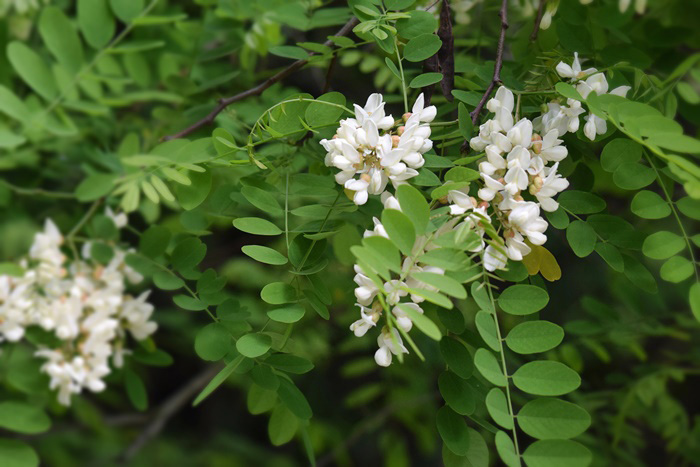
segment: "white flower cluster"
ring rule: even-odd
[[[424,313],[420,305],[424,300],[422,296],[410,293],[406,289],[438,290],[412,277],[415,272],[427,272],[445,274],[443,269],[415,261],[426,251],[436,248],[435,241],[439,236],[455,228],[458,219],[453,219],[442,226],[428,238],[422,235],[416,239],[412,254],[404,258],[400,278],[388,281],[383,284],[383,293],[386,297],[385,303],[391,310],[393,323],[403,331],[407,333],[412,329],[413,323],[404,309],[409,308],[418,313]],[[355,265],[355,275],[354,280],[357,285],[355,290],[356,304],[360,309],[361,318],[353,323],[350,328],[357,337],[364,336],[368,330],[376,325],[383,313],[383,307],[377,296],[381,291],[373,281],[367,276],[359,265]],[[378,365],[386,367],[392,363],[392,356],[408,352],[397,328],[384,326],[377,340],[379,348],[375,354],[375,360]],[[377,235],[389,238],[379,219],[374,218],[375,229],[366,231],[363,236],[368,237]],[[401,210],[398,200],[388,193],[383,193],[382,200],[385,208]]]
[[[127,332],[136,340],[144,340],[156,330],[157,324],[150,319],[154,307],[147,301],[149,290],[135,298],[125,292],[125,278],[133,283],[140,282],[143,277],[123,262],[128,252],[115,248],[113,258],[106,266],[94,265],[90,260],[90,244],[86,244],[82,254],[83,258],[69,263],[61,250],[63,236],[51,220],[46,220],[43,232],[37,233],[28,255],[20,264],[25,272],[20,276],[0,275],[0,341],[18,342],[23,338],[28,327],[37,326],[52,333],[62,344],[57,348],[39,347],[35,355],[47,360],[40,369],[49,375],[51,390],[57,389],[59,402],[68,406],[72,394],[81,392],[84,388],[94,392],[102,391],[105,387],[103,378],[110,373],[110,358],[116,367],[123,365]],[[112,217],[116,223],[122,225],[126,222],[122,215]]]
[[[621,86],[609,91],[609,86],[606,77],[602,72],[598,72],[596,68],[588,68],[583,71],[577,53],[575,53],[572,65],[561,62],[557,65],[556,70],[559,76],[569,81],[584,99],[592,92],[600,96],[607,93],[624,97],[631,88],[627,86]],[[535,130],[546,133],[553,129],[557,129],[560,135],[570,132],[576,132],[579,128],[579,116],[586,112],[579,100],[568,98],[565,105],[555,102],[548,103],[548,112],[534,120]],[[583,131],[587,138],[594,140],[596,135],[603,134],[607,131],[607,125],[605,120],[589,112],[589,114],[584,116],[585,123]]]
[[[487,104],[487,108],[494,113],[494,118],[481,125],[479,135],[471,139],[470,144],[473,150],[486,153],[486,160],[479,164],[479,170],[485,186],[478,191],[480,203],[461,192],[450,192],[453,213],[458,213],[481,206],[491,206],[495,217],[500,221],[505,244],[506,257],[491,245],[486,248],[485,267],[489,270],[505,268],[507,257],[518,262],[532,250],[525,240],[534,245],[543,245],[547,238],[544,233],[548,225],[540,215],[540,209],[551,212],[558,208],[558,203],[552,198],[568,187],[569,182],[557,172],[559,162],[569,154],[559,138],[559,129],[550,129],[542,135],[533,132],[533,123],[525,118],[513,123],[514,93],[502,86]],[[525,200],[522,193],[529,193],[535,200]]]
[[[333,138],[329,140],[325,139],[320,142],[326,150],[325,164],[341,170],[335,176],[336,181],[350,191],[353,201],[359,205],[366,204],[369,194],[381,196],[390,180],[394,188],[419,174],[417,170],[424,165],[423,154],[432,148],[430,123],[436,116],[436,108],[432,106],[425,107],[423,95],[419,96],[412,108],[412,112],[405,114],[402,120],[394,121],[391,115],[386,115],[384,108],[385,104],[381,94],[376,93],[369,96],[364,108],[355,105],[355,118],[340,120],[340,126]]]

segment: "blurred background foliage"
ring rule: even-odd
[[[18,107],[7,94],[0,94],[0,258],[11,263],[23,255],[44,218],[52,217],[65,232],[79,220],[102,183],[113,183],[108,175],[139,172],[122,161],[125,154],[151,154],[161,139],[209,113],[217,98],[247,90],[299,57],[299,50],[279,47],[303,43],[321,44],[351,18],[354,3],[300,0],[94,1],[91,7],[65,0],[13,2],[0,15],[0,84],[23,101]],[[290,433],[270,433],[268,397],[242,366],[195,409],[189,402],[222,366],[202,360],[195,351],[195,336],[212,321],[201,311],[185,311],[172,303],[172,292],[153,287],[156,312],[158,358],[133,358],[129,364],[147,390],[147,407],[138,410],[124,388],[124,372],[111,374],[106,392],[75,397],[69,410],[57,405],[28,350],[20,345],[1,353],[2,399],[23,399],[46,407],[54,422],[47,432],[19,436],[34,447],[45,465],[308,465],[307,449],[313,449],[318,465],[472,465],[444,454],[434,417],[442,402],[436,380],[445,366],[436,343],[421,335],[415,338],[427,358],[424,363],[413,357],[386,369],[374,365],[372,339],[356,339],[347,329],[355,318],[350,246],[358,241],[368,218],[347,203],[332,219],[340,233],[317,244],[330,261],[318,278],[327,289],[329,321],[309,312],[293,329],[293,353],[313,363],[313,370],[294,379],[315,413],[308,426]],[[562,268],[562,279],[551,283],[533,277],[551,296],[543,317],[564,327],[567,338],[550,356],[579,371],[584,383],[571,399],[592,414],[592,427],[578,439],[594,452],[594,465],[697,465],[699,457],[700,326],[687,305],[689,282],[659,280],[661,262],[639,254],[646,235],[661,231],[679,232],[675,216],[637,216],[631,210],[636,190],[621,189],[600,163],[599,154],[612,138],[608,133],[590,145],[570,134],[566,139],[571,156],[562,167],[575,190],[594,191],[608,201],[605,222],[624,223],[632,267],[616,273],[597,253],[580,259],[568,246],[565,230],[549,227],[547,246]],[[700,68],[698,64],[700,3],[687,0],[650,1],[645,14],[620,13],[617,2],[561,0],[551,27],[530,42],[536,6],[509,1],[511,15],[503,83],[515,89],[552,87],[551,69],[577,52],[601,69],[624,62],[631,68],[608,71],[613,83],[634,85],[630,98],[650,102],[682,125],[686,134],[697,138],[700,121]],[[185,163],[207,166],[204,198],[191,209],[180,208],[198,194],[182,194],[164,171],[162,175],[177,200],[137,196],[130,210],[119,195],[106,201],[132,211],[123,241],[137,247],[140,234],[156,223],[178,238],[202,238],[207,252],[199,268],[225,278],[225,292],[250,313],[249,322],[258,329],[265,325],[267,306],[258,298],[263,285],[287,277],[284,270],[257,263],[241,253],[241,247],[261,240],[232,227],[232,219],[258,215],[259,210],[241,194],[241,185],[283,193],[284,178],[264,178],[253,165],[217,164],[226,148],[209,148],[205,159]],[[316,61],[260,94],[228,107],[215,121],[235,145],[243,146],[251,128],[267,108],[298,92],[317,96],[329,90],[342,92],[349,102],[362,102],[371,92],[383,92],[394,114],[400,114],[400,82],[384,63],[387,55],[370,37],[351,36],[336,59],[322,52]],[[454,25],[456,102],[449,102],[436,91],[433,100],[446,120],[452,118],[461,99],[470,109],[490,79],[498,30],[498,2],[484,0],[471,6],[468,23]],[[256,149],[257,157],[267,161],[285,158],[293,169],[326,175],[318,139],[334,132],[327,127],[309,139],[302,133]],[[320,190],[290,198],[293,225],[317,227],[335,193],[333,182],[308,181],[293,175],[291,185]],[[50,44],[70,36],[41,23],[47,13],[63,12],[70,28],[79,31],[79,47],[66,54]],[[438,311],[440,320],[478,341],[474,324],[475,304],[464,302],[449,317]],[[681,219],[697,249],[698,202],[687,200]],[[492,441],[486,409],[478,407],[470,426]],[[675,201],[686,196],[677,177],[663,169],[662,178]],[[523,101],[523,111],[536,111],[546,100],[536,96]],[[177,393],[199,383],[171,413],[167,412]],[[437,8],[434,3],[418,1],[404,9]],[[442,154],[457,158],[460,144],[452,144]],[[407,70],[408,81],[422,71],[417,63]],[[363,213],[379,213],[380,203],[369,203]],[[282,246],[285,239],[275,236],[267,246]],[[214,127],[201,129],[197,136],[208,137]],[[664,194],[656,182],[645,189]],[[509,330],[515,323],[506,316],[502,325]],[[237,153],[232,160],[247,161],[246,153]],[[91,175],[93,184],[75,191]],[[499,465],[492,450],[490,464]]]

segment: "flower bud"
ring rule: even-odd
[[[404,122],[408,122],[406,121],[411,117],[412,113],[410,112],[408,112],[403,114],[402,118]]]
[[[371,177],[369,174],[365,173],[364,173],[360,175],[360,180],[367,181],[365,182],[370,183],[371,181]]]
[[[471,202],[472,206],[477,207],[478,205],[478,203],[475,197],[471,196],[469,198]]]
[[[438,199],[439,203],[443,204],[447,204],[449,203],[448,196],[446,195]]]
[[[399,126],[397,130],[397,134],[400,136],[404,133],[405,129],[405,126]]]
[[[392,143],[392,147],[397,148],[400,140],[400,137],[397,135],[392,135],[391,137]]]
[[[539,134],[535,133],[532,136],[532,149],[535,154],[540,154],[542,149],[542,138]]]
[[[481,201],[483,202],[478,203],[478,208],[483,208],[481,209],[487,208],[489,207],[489,203],[485,201]],[[497,195],[500,196],[500,194]]]

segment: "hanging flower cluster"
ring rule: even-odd
[[[35,326],[51,333],[61,343],[55,347],[40,345],[35,355],[46,360],[40,369],[50,376],[50,388],[58,391],[58,401],[64,405],[69,405],[72,394],[80,393],[84,388],[94,392],[102,391],[105,387],[104,379],[110,372],[110,359],[116,367],[122,366],[127,342],[127,333],[137,340],[143,340],[154,332],[158,326],[150,318],[154,308],[147,300],[150,290],[135,298],[125,292],[126,282],[139,283],[143,277],[124,263],[126,251],[115,248],[113,258],[106,266],[94,264],[90,259],[91,244],[86,243],[80,259],[68,262],[61,249],[63,236],[51,220],[46,220],[44,231],[36,234],[28,255],[20,264],[24,271],[21,276],[0,275],[0,339],[12,342],[20,341],[28,328]],[[124,215],[114,216],[108,211],[118,227],[127,223]]]
[[[423,154],[432,148],[431,130],[428,124],[436,117],[436,106],[425,107],[423,95],[419,96],[410,113],[406,113],[401,120],[395,121],[391,115],[386,115],[384,108],[385,104],[381,94],[376,93],[369,96],[364,108],[355,105],[355,118],[340,120],[340,126],[333,138],[329,140],[325,139],[320,142],[327,151],[325,163],[340,170],[335,176],[336,181],[344,186],[356,204],[361,205],[366,203],[369,195],[382,195],[390,181],[395,188],[418,174],[417,170],[424,165]]]
[[[409,308],[422,315],[423,311],[420,305],[425,299],[419,295],[410,293],[405,289],[436,291],[436,289],[411,276],[419,272],[427,272],[444,274],[444,270],[438,267],[423,264],[417,260],[426,252],[437,247],[435,242],[441,235],[454,229],[458,219],[454,218],[446,223],[428,237],[422,235],[416,239],[411,255],[404,258],[400,277],[383,283],[386,306],[391,310],[393,326],[383,326],[377,341],[379,347],[375,354],[375,360],[378,365],[386,367],[391,364],[393,355],[408,353],[397,327],[407,333],[412,329],[413,323],[405,310]],[[358,338],[364,336],[368,330],[376,325],[383,313],[383,305],[377,296],[383,291],[367,276],[359,265],[354,265],[356,274],[354,280],[357,285],[355,294],[361,317],[349,327]],[[365,231],[364,238],[377,235],[389,238],[384,227],[378,219],[374,218],[374,229]],[[381,197],[385,208],[401,210],[400,204],[395,197],[385,192]]]
[[[609,86],[604,73],[600,72],[595,68],[588,68],[583,70],[577,53],[575,53],[572,65],[561,62],[557,65],[556,70],[559,76],[570,82],[585,100],[592,91],[599,96],[607,93],[624,97],[631,88],[627,86],[620,86],[609,91]],[[579,128],[579,116],[586,113],[580,101],[572,98],[568,98],[565,105],[555,102],[548,103],[548,112],[533,121],[536,130],[545,133],[553,129],[558,129],[560,135],[570,132],[576,132]],[[604,134],[607,130],[607,125],[605,120],[589,112],[589,114],[584,116],[585,123],[583,131],[586,137],[593,141],[597,135]]]
[[[510,90],[502,86],[486,106],[495,116],[480,126],[478,135],[469,142],[476,152],[484,152],[486,157],[478,166],[484,184],[478,191],[477,198],[469,195],[467,189],[448,191],[449,219],[428,237],[422,236],[416,239],[411,255],[404,257],[400,278],[386,281],[381,288],[367,276],[359,265],[355,265],[355,294],[361,317],[349,327],[358,336],[362,336],[377,323],[385,311],[390,310],[389,322],[394,324],[382,328],[377,342],[379,347],[375,354],[376,363],[385,367],[392,363],[392,356],[408,352],[402,341],[400,330],[408,334],[413,325],[407,307],[418,313],[424,313],[420,305],[424,298],[408,290],[437,290],[412,276],[419,272],[445,273],[442,268],[420,263],[421,256],[437,246],[436,242],[440,236],[453,231],[471,234],[472,241],[468,241],[466,251],[481,254],[484,268],[489,271],[505,269],[508,259],[519,261],[532,251],[530,245],[541,245],[545,243],[548,224],[540,215],[540,210],[554,211],[559,207],[554,197],[569,186],[569,182],[557,172],[559,163],[569,154],[559,137],[558,129],[552,129],[541,135],[533,131],[533,123],[525,118],[514,123],[514,96]],[[386,191],[381,196],[385,209],[401,210],[400,202]],[[389,238],[380,220],[374,217],[374,229],[365,232],[364,237],[378,235]],[[491,222],[497,222],[501,227],[496,231]],[[488,232],[491,240],[487,242],[484,234]]]
[[[495,116],[480,126],[479,135],[471,139],[470,146],[478,152],[484,151],[487,159],[479,164],[479,170],[485,186],[478,191],[478,196],[482,204],[477,204],[476,200],[466,198],[465,194],[457,192],[450,193],[460,210],[473,208],[479,205],[490,206],[495,217],[500,221],[506,246],[505,256],[492,246],[487,247],[485,266],[488,270],[505,268],[507,258],[518,262],[531,251],[525,240],[535,245],[543,245],[546,241],[545,231],[549,224],[540,216],[540,209],[551,212],[559,207],[553,197],[568,187],[569,182],[557,172],[560,161],[569,154],[559,137],[559,130],[555,128],[540,134],[533,132],[533,123],[525,118],[513,123],[514,93],[502,86],[487,104],[488,108]]]

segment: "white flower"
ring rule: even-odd
[[[369,306],[379,291],[378,287],[374,283],[370,278],[359,272],[354,276],[354,282],[359,286],[354,291],[358,303],[364,306]],[[356,267],[357,272],[360,267]]]
[[[531,252],[531,248],[525,243],[522,234],[516,231],[510,231],[510,236],[506,234],[506,252],[509,259],[516,261],[521,261],[523,258],[525,256]]]
[[[422,92],[416,100],[412,108],[412,114],[417,115],[421,122],[429,123],[433,121],[436,115],[437,111],[436,107],[432,105],[424,108],[424,96]]]
[[[115,225],[119,229],[124,228],[128,223],[128,218],[126,213],[122,212],[118,214],[115,214],[112,209],[108,206],[105,210],[105,216],[111,219]]]
[[[530,165],[531,156],[528,150],[521,146],[516,146],[508,155],[506,159],[508,169],[504,179],[506,184],[505,186],[505,190],[512,195],[516,194],[518,191],[526,189],[528,185],[528,175],[526,171]]]
[[[377,304],[380,308],[375,310],[375,307],[369,308],[358,303],[357,304],[360,308],[361,318],[351,324],[350,329],[354,334],[355,336],[360,337],[364,336],[369,329],[375,326],[379,318],[380,314],[381,305]]]
[[[584,135],[592,141],[595,140],[597,134],[604,134],[607,130],[607,124],[605,120],[593,114],[590,114],[583,118],[587,122],[584,126]]]
[[[494,271],[500,269],[504,269],[507,263],[507,257],[491,245],[488,245],[484,252],[483,260],[485,269],[489,271]]]
[[[402,307],[411,309],[418,313],[423,314],[423,310],[418,304],[414,303],[402,303],[401,306],[396,306],[391,310],[395,317],[397,325],[405,332],[408,332],[412,329],[413,323],[406,313]]]
[[[540,208],[538,204],[530,201],[516,201],[512,203],[513,207],[508,217],[508,224],[519,232],[528,238],[531,243],[537,245],[543,245],[546,241],[546,237],[543,232],[545,231],[548,225],[546,221],[539,216],[540,212]]]
[[[392,361],[392,355],[398,355],[402,353],[408,353],[398,332],[395,328],[390,331],[385,326],[377,339],[377,343],[379,348],[375,354],[375,360],[377,364],[384,367],[388,367]]]
[[[568,151],[566,147],[562,145],[563,141],[558,138],[559,134],[558,130],[554,129],[546,133],[542,140],[541,147],[538,154],[545,162],[558,162],[564,159],[568,155]]]
[[[505,185],[501,181],[493,179],[493,178],[486,174],[482,173],[482,177],[484,180],[485,186],[478,191],[479,198],[485,201],[490,201],[494,199],[495,195],[505,189]]]
[[[583,71],[581,65],[577,51],[574,54],[574,59],[571,66],[561,61],[556,67],[556,72],[563,78],[568,78],[573,80],[578,79],[591,73],[597,70],[590,68]]]
[[[542,209],[548,212],[556,211],[559,205],[553,198],[555,195],[564,190],[569,186],[569,181],[557,173],[558,163],[557,161],[551,168],[545,170],[547,174],[543,181],[540,177],[541,182],[541,186],[538,188],[533,184],[534,189],[531,189],[531,193],[535,195]]]
[[[521,146],[525,148],[529,148],[531,144],[532,140],[533,126],[531,121],[525,118],[523,118],[507,132],[507,137],[513,146]]]
[[[389,129],[394,123],[394,119],[390,116],[392,115],[386,116],[384,109],[385,103],[381,94],[377,93],[373,93],[368,98],[364,107],[364,109],[356,104],[354,106],[356,117],[356,119],[360,126],[365,126],[366,122],[371,121],[380,129]]]

